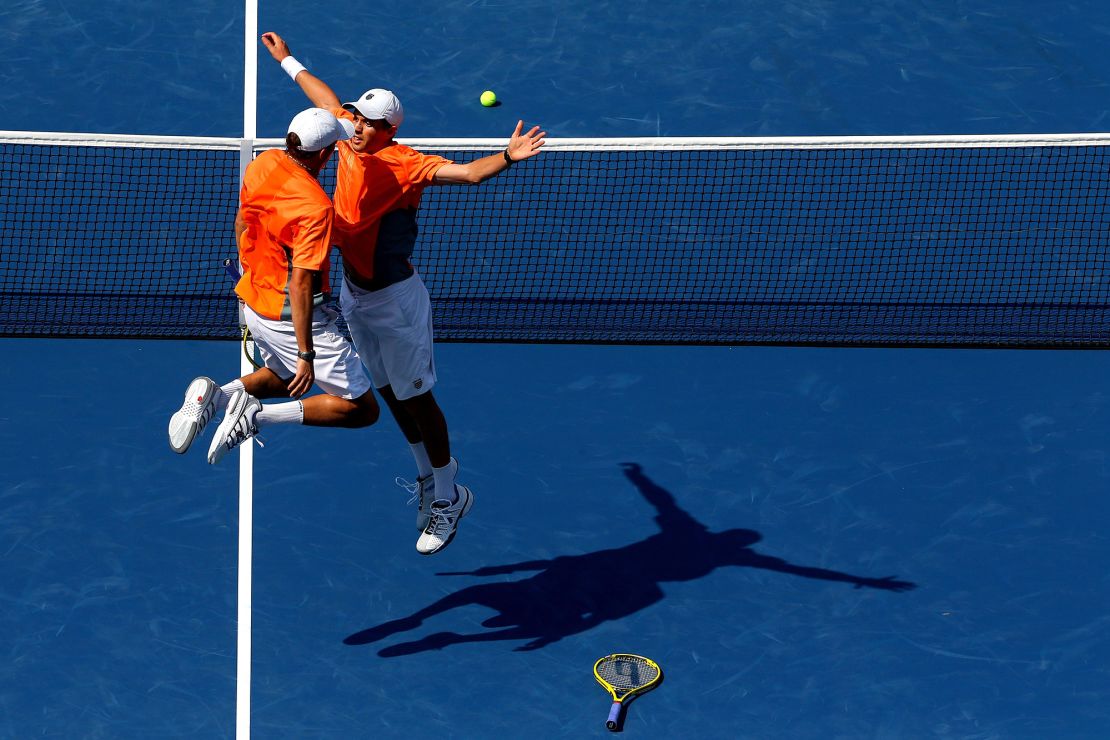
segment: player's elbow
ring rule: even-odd
[[[318,274],[318,271],[297,267],[293,267],[291,271],[289,284],[291,290],[307,290],[311,292],[314,280]]]
[[[483,172],[483,168],[472,163],[466,164],[448,164],[438,170],[432,178],[438,184],[467,185],[476,185],[487,179],[489,175]]]
[[[450,172],[449,180],[457,184],[470,185],[476,185],[488,179],[488,175],[484,174],[481,168],[476,166],[472,163],[453,168]]]
[[[481,173],[471,168],[468,168],[462,179],[462,183],[468,185],[477,185],[489,178],[483,176]]]
[[[318,271],[293,267],[288,284],[288,291],[290,300],[302,303],[306,301],[311,305],[313,293],[317,291],[320,281]]]

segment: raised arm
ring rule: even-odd
[[[523,134],[523,121],[518,121],[506,149],[498,153],[463,164],[446,164],[434,174],[434,182],[438,184],[478,184],[506,170],[514,163],[538,154],[545,141],[546,132],[539,130],[539,126],[535,126]]]
[[[287,44],[279,35],[273,32],[267,32],[261,35],[262,42],[271,55],[294,80],[299,86],[314,106],[328,110],[341,106],[340,100],[329,86],[306,69],[292,56]]]
[[[854,584],[857,589],[865,587],[893,591],[907,591],[916,588],[916,584],[912,582],[902,581],[893,576],[874,578],[863,577],[816,567],[794,565],[779,558],[761,555],[753,553],[750,557],[746,557],[741,563],[749,567],[761,568],[804,577],[824,580],[845,582]]]

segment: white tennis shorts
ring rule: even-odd
[[[345,399],[356,399],[370,390],[370,383],[355,348],[338,330],[335,323],[337,316],[334,310],[323,307],[313,309],[312,325],[313,347],[317,353],[314,363],[315,383],[323,392]],[[266,367],[285,381],[292,379],[296,371],[298,347],[293,322],[286,320],[273,320],[258,315],[248,306],[244,305],[244,318]]]
[[[359,355],[377,389],[389,385],[397,399],[405,400],[431,390],[436,382],[433,353],[433,332],[429,294],[420,276],[414,273],[411,277],[380,290],[368,291],[354,285],[345,278],[340,304]]]

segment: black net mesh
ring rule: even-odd
[[[425,192],[415,263],[429,286],[438,340],[466,341],[738,344],[742,343],[1105,347],[1110,342],[1106,145],[778,149],[674,148],[551,149],[478,187],[436,187]],[[231,231],[237,200],[238,149],[216,150],[0,143],[0,334],[31,336],[233,338],[238,335],[236,306],[221,261],[234,253]],[[460,162],[490,153],[466,146],[441,153]],[[330,193],[334,177],[330,171],[322,178]]]

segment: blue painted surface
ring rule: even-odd
[[[359,432],[294,428],[273,430],[256,458],[254,725],[257,737],[392,737],[603,736],[608,703],[588,672],[594,658],[614,650],[640,651],[660,661],[667,675],[662,688],[631,705],[625,729],[633,737],[1096,737],[1110,720],[1105,623],[1110,604],[1104,570],[1108,439],[1104,354],[1077,352],[449,346],[440,348],[441,397],[476,507],[449,549],[432,559],[415,554],[414,514],[392,477],[411,473],[407,448],[389,423]],[[167,451],[163,428],[175,399],[194,372],[233,374],[235,359],[227,343],[6,341],[8,351],[49,356],[49,366],[5,367],[6,386],[34,389],[10,402],[2,429],[2,623],[11,645],[0,671],[0,737],[229,737],[233,728],[235,466],[208,467],[200,450],[180,458]],[[630,479],[622,463],[642,465],[642,478]],[[891,591],[885,577],[915,585]]]
[[[412,474],[408,450],[388,420],[366,431],[283,429],[270,432],[256,472],[254,725],[256,738],[603,737],[608,701],[588,672],[594,659],[613,650],[641,651],[663,664],[664,686],[629,707],[628,737],[1099,737],[1110,724],[1106,496],[1110,476],[1105,354],[1080,352],[449,346],[439,349],[440,393],[476,507],[449,550],[431,559],[415,554],[413,517],[392,477]],[[518,115],[544,122],[552,135],[960,133],[1082,131],[1105,129],[1108,14],[1101,3],[885,2],[858,8],[813,0],[785,5],[558,3],[408,3],[388,10],[344,8],[321,20],[317,3],[264,4],[262,28],[283,31],[300,57],[346,95],[385,82],[404,96],[408,136],[505,135]],[[237,351],[228,343],[3,341],[6,402],[0,421],[0,627],[9,640],[0,669],[0,738],[231,738],[234,728],[235,466],[207,467],[200,450],[179,459],[166,448],[164,426],[189,378],[203,371],[225,380],[237,371]],[[221,3],[100,5],[38,1],[0,8],[0,128],[223,135],[239,133],[240,18]],[[261,134],[277,134],[302,101],[274,65],[262,64]],[[490,86],[506,104],[483,110],[475,97]],[[916,586],[891,591],[887,576]]]
[[[259,31],[274,30],[286,36],[295,54],[347,99],[374,85],[397,90],[408,111],[402,133],[409,136],[503,136],[519,118],[542,123],[552,136],[778,135],[1070,132],[1107,130],[1110,22],[1105,2],[1088,0],[1049,3],[994,0],[884,0],[855,4],[823,0],[796,0],[784,3],[706,0],[685,3],[522,0],[514,3],[420,0],[391,5],[326,7],[306,0],[261,3]],[[0,129],[235,136],[242,132],[242,11],[238,4],[209,0],[170,5],[150,0],[131,0],[124,4],[53,0],[22,0],[0,8]],[[260,46],[259,132],[278,136],[304,99]],[[504,105],[483,109],[477,98],[487,88],[497,91]]]

